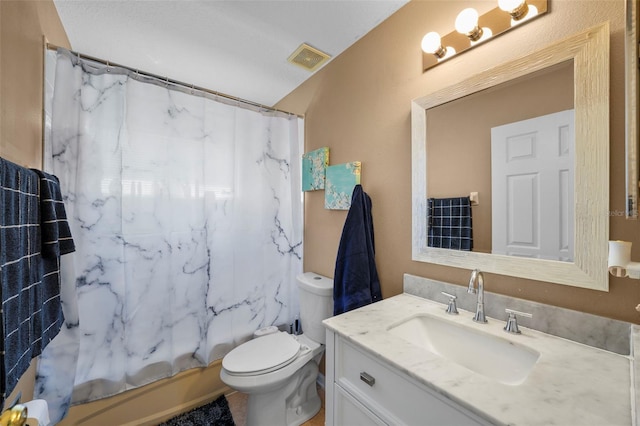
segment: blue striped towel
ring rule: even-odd
[[[42,250],[42,231],[41,220],[51,220],[49,213],[43,213],[48,199],[59,197],[59,192],[52,198],[39,192],[49,190],[48,184],[43,185],[37,173],[0,158],[0,285],[2,305],[1,313],[2,339],[0,343],[0,394],[3,401],[15,387],[22,374],[28,369],[31,359],[39,355],[49,342],[58,332],[62,324],[59,275],[59,255],[52,257],[50,252],[43,257]],[[58,239],[67,237],[68,230],[58,229]],[[62,253],[69,249],[68,242],[55,249]]]
[[[34,326],[36,335],[40,329],[40,339],[35,341],[33,357],[39,355],[44,348],[58,333],[63,323],[62,305],[60,299],[60,256],[76,251],[67,220],[66,213],[60,189],[59,181],[57,177],[38,170],[33,170],[38,176],[40,180],[39,203],[39,222],[41,226],[41,240],[42,280],[39,295],[41,299],[37,306],[41,307],[40,313]]]

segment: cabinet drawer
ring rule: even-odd
[[[386,366],[342,339],[338,338],[336,342],[335,371],[335,382],[361,402],[384,421],[390,424],[426,425],[430,424],[445,425],[476,425],[489,423],[471,413],[449,400],[425,387],[419,385],[401,372]]]

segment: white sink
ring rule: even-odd
[[[505,339],[450,321],[428,315],[417,315],[391,326],[388,331],[392,334],[410,343],[454,362],[484,376],[498,381],[504,384],[516,386],[524,382],[534,366],[540,354],[534,350]]]

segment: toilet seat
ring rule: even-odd
[[[280,332],[253,339],[235,348],[224,357],[222,363],[223,368],[230,374],[235,375],[255,375],[268,373],[279,369],[293,362],[300,352],[301,346],[297,339],[285,332]]]

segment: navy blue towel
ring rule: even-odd
[[[42,279],[39,294],[40,300],[36,301],[35,312],[39,312],[34,319],[34,331],[41,336],[33,344],[33,356],[39,355],[44,348],[58,333],[64,321],[60,296],[60,256],[76,251],[67,220],[66,213],[60,189],[59,181],[57,177],[38,170],[33,170],[38,176],[40,180],[39,203],[39,221],[41,228],[41,259]]]
[[[471,251],[473,248],[471,202],[469,197],[457,197],[453,198],[428,198],[428,240],[427,245],[431,247],[453,249],[467,251]]]
[[[40,182],[40,220],[42,236],[42,256],[48,258],[58,258],[62,255],[75,251],[75,247],[68,222],[60,187],[59,179],[55,176],[39,170],[31,169],[39,176]]]
[[[49,342],[58,332],[62,324],[59,276],[59,256],[55,250],[65,251],[69,249],[68,242],[57,248],[47,245],[54,250],[43,257],[42,248],[42,220],[51,221],[50,213],[43,213],[49,200],[59,196],[59,191],[52,197],[45,193],[51,190],[50,183],[41,184],[41,179],[35,172],[0,158],[0,285],[2,305],[1,313],[2,339],[0,343],[0,395],[3,401],[13,389],[24,372],[28,369],[31,359],[39,355]],[[66,238],[66,231],[58,229],[58,237]],[[50,180],[57,183],[57,179]]]
[[[39,180],[37,175],[29,170],[0,158],[0,197],[2,208],[0,219],[0,274],[2,297],[2,326],[3,330],[2,353],[2,361],[0,365],[2,393],[3,400],[14,388],[22,374],[28,369],[32,356],[32,319],[34,302],[37,298],[36,291],[41,282],[40,257],[40,229],[38,217],[38,192]]]
[[[353,191],[351,203],[343,229],[338,251],[335,269],[333,294],[334,302],[334,316],[383,299],[375,261],[375,253],[373,223],[371,212],[372,205],[370,197],[365,193],[360,185],[356,185]]]

